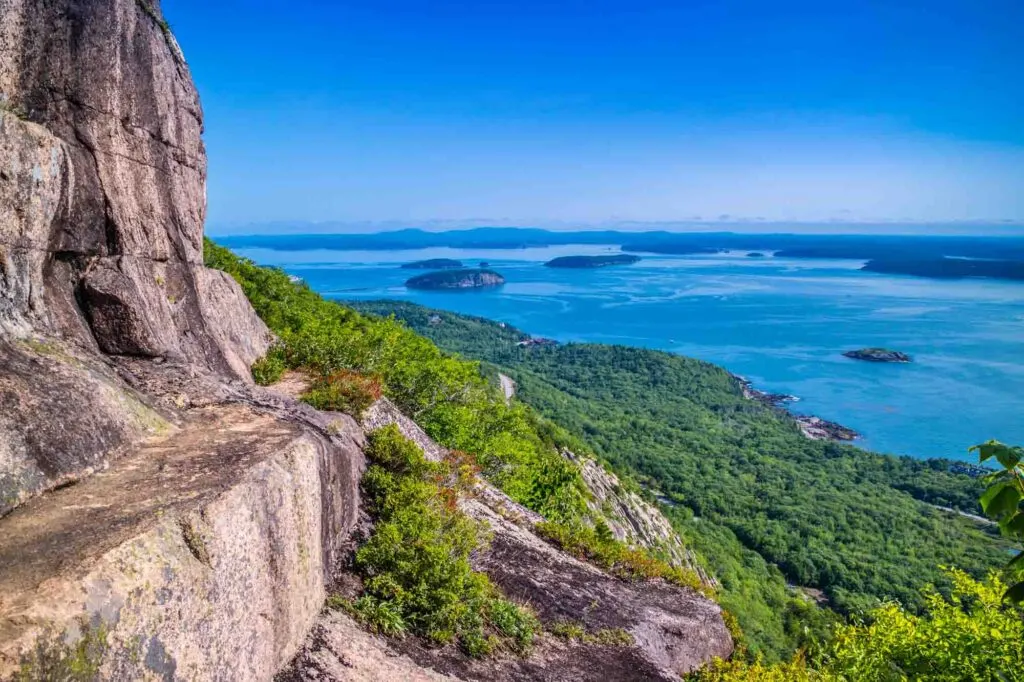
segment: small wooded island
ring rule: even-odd
[[[604,267],[608,266],[633,264],[640,261],[640,257],[627,254],[612,254],[610,255],[582,256],[566,256],[556,258],[545,263],[545,267],[579,269]]]
[[[902,363],[908,363],[912,361],[912,357],[899,351],[882,348],[866,348],[862,349],[847,351],[842,354],[849,358],[873,362]]]
[[[431,270],[454,269],[461,269],[465,267],[462,262],[458,260],[441,258],[422,260],[404,264],[400,268],[407,269],[427,269]]]
[[[454,289],[469,289],[499,286],[505,283],[504,277],[494,271],[485,269],[462,269],[458,270],[447,270],[419,275],[408,280],[405,285],[409,288],[431,290]]]

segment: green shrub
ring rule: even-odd
[[[268,386],[278,382],[286,370],[287,366],[284,355],[284,350],[281,346],[275,345],[269,349],[267,353],[256,361],[251,368],[252,377],[256,384],[263,386]]]
[[[620,628],[603,628],[589,633],[581,623],[573,621],[557,621],[548,627],[549,632],[558,637],[571,641],[577,641],[592,644],[598,644],[608,646],[632,646],[635,642],[634,637],[628,632]]]
[[[382,397],[383,393],[380,379],[373,376],[367,376],[351,370],[339,370],[328,375],[316,378],[308,391],[302,396],[303,400],[318,409],[344,412],[355,416],[359,415]]]
[[[488,606],[488,612],[489,620],[500,634],[511,639],[518,650],[524,651],[528,650],[541,626],[535,615],[524,607],[507,600],[498,598],[492,600]]]
[[[383,635],[400,637],[406,634],[408,628],[401,612],[394,603],[379,600],[369,595],[364,595],[347,606],[346,610],[371,631]]]
[[[351,607],[351,612],[371,628],[385,634],[400,634],[410,631],[439,644],[457,640],[470,656],[483,656],[499,644],[524,652],[532,642],[537,629],[536,618],[526,610],[502,598],[484,574],[473,571],[469,561],[470,554],[482,544],[479,525],[459,510],[456,499],[468,484],[465,457],[443,462],[429,462],[416,444],[403,437],[397,427],[391,425],[369,433],[366,453],[371,462],[362,482],[370,513],[377,519],[372,536],[356,553],[355,567],[363,576],[365,593]]]
[[[828,647],[812,661],[800,654],[789,662],[775,665],[743,661],[717,662],[695,677],[703,682],[810,682],[884,682],[910,680],[941,682],[1020,680],[1024,669],[1024,611],[1002,600],[1006,587],[994,573],[982,584],[960,571],[950,569],[947,573],[954,587],[949,599],[931,589],[922,594],[927,607],[922,615],[915,615],[892,601],[871,611],[865,624],[839,625]]]

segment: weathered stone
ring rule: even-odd
[[[201,366],[246,376],[240,361],[256,353],[267,332],[259,329],[243,353],[225,345],[225,331],[254,327],[250,306],[228,307],[231,297],[222,297],[215,305],[201,300],[215,280],[202,268],[202,232],[206,206],[206,157],[201,137],[203,122],[198,97],[180,51],[159,15],[159,4],[134,0],[98,0],[84,4],[70,0],[0,0],[0,97],[4,137],[0,143],[0,198],[10,198],[12,209],[0,212],[0,262],[6,263],[0,316],[37,330],[97,344],[106,352],[151,355],[180,353]]]
[[[0,516],[30,497],[44,490],[68,483],[92,472],[106,468],[128,445],[150,435],[166,433],[172,428],[167,415],[155,409],[146,397],[124,385],[111,369],[96,359],[58,342],[34,339],[14,341],[0,337],[0,503]]]
[[[173,327],[166,301],[161,298],[156,299],[156,309],[149,307],[144,299],[136,278],[105,265],[87,273],[82,281],[80,298],[84,311],[101,350],[105,353],[154,357],[167,355],[177,350],[177,339],[172,336]]]
[[[14,406],[0,425],[4,453],[0,458],[0,497],[16,503],[47,488],[76,479],[114,460],[122,449],[146,434],[120,402],[107,397],[132,393],[111,373],[103,377],[79,367],[46,365],[42,373],[28,380],[22,373],[24,362],[37,362],[17,348],[18,339],[59,346],[68,357],[88,358],[95,350],[112,355],[173,358],[188,366],[183,372],[249,379],[249,365],[267,350],[272,337],[235,284],[225,273],[208,271],[202,264],[206,162],[198,97],[181,53],[159,15],[159,4],[137,0],[0,0],[0,334],[11,342],[0,354],[0,375],[8,374],[7,400]],[[33,404],[41,406],[38,414],[27,413]],[[10,506],[0,502],[0,514]]]
[[[697,572],[705,584],[713,587],[718,583],[697,562],[692,551],[687,548],[669,521],[659,509],[645,500],[637,493],[622,486],[617,476],[592,459],[579,456],[565,449],[563,455],[578,465],[585,483],[593,498],[587,501],[591,510],[605,518],[614,536],[620,541],[664,553],[673,564]]]
[[[41,126],[21,120],[0,107],[0,329],[25,334],[32,323],[46,324],[45,288],[42,286],[50,236],[67,217],[70,206],[68,200],[73,178],[67,145]]]
[[[178,433],[150,442],[106,472],[23,505],[0,522],[0,678],[13,671],[25,653],[48,628],[66,629],[74,640],[79,619],[105,628],[107,645],[102,668],[105,679],[268,679],[298,649],[321,607],[329,570],[338,560],[333,545],[348,541],[361,461],[357,446],[346,438],[326,436],[309,427],[258,414],[240,405],[193,411]],[[348,496],[345,513],[324,504],[322,488],[331,484]]]

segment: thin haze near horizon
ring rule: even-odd
[[[323,221],[338,225],[523,224],[546,226],[720,220],[883,222],[1024,221],[1024,38],[1024,5],[1016,0],[841,3],[635,0],[631,2],[412,2],[381,0],[372,3],[163,0],[163,10],[184,50],[204,103],[209,159],[209,222],[214,232],[251,223]]]

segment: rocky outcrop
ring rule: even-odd
[[[201,265],[206,166],[199,101],[181,54],[155,6],[141,0],[0,0],[0,334],[5,340],[0,346],[0,400],[8,407],[0,421],[0,514],[42,490],[72,481],[104,466],[150,433],[158,421],[144,399],[118,380],[111,356],[171,359],[195,372],[247,379],[249,365],[266,350],[271,337],[234,281]]]
[[[751,381],[738,375],[731,375],[738,383],[745,398],[753,400],[778,411],[794,421],[803,436],[812,440],[827,440],[843,442],[855,440],[861,436],[852,429],[835,422],[811,415],[794,414],[785,407],[789,404],[801,400],[795,395],[765,392],[754,387]]]
[[[696,571],[706,585],[713,586],[717,583],[697,561],[692,551],[686,547],[669,521],[659,509],[645,500],[636,492],[625,488],[614,473],[607,470],[594,460],[576,455],[566,450],[562,454],[579,466],[585,482],[592,495],[588,503],[593,514],[604,519],[616,538],[629,544],[646,548],[664,556],[673,564]]]
[[[219,309],[215,317],[203,305],[202,229],[205,216],[206,157],[201,137],[203,122],[198,97],[179,49],[159,14],[158,6],[142,0],[99,0],[82,4],[66,0],[0,0],[0,96],[2,115],[0,194],[5,208],[0,215],[0,250],[4,281],[0,321],[9,330],[53,334],[114,354],[181,357],[219,371],[238,371],[225,356],[230,353],[221,321],[253,316],[250,309]]]
[[[193,409],[170,435],[155,437],[106,471],[21,506],[0,521],[0,679],[20,665],[37,679],[49,679],[45,654],[58,654],[63,640],[48,633],[72,633],[72,641],[86,629],[102,631],[105,645],[96,660],[102,679],[222,679],[229,669],[235,679],[268,679],[299,648],[321,607],[326,587],[354,523],[358,483],[362,465],[357,429],[350,423],[327,431],[325,423],[284,421],[257,400],[253,405],[235,404]],[[347,496],[348,506],[332,505],[323,492],[327,488]]]
[[[804,436],[812,440],[854,441],[860,436],[856,431],[840,424],[813,416],[795,416],[795,420]]]
[[[656,580],[632,585],[555,549],[531,531],[540,518],[522,507],[489,484],[480,480],[474,496],[459,503],[469,516],[485,524],[492,536],[489,545],[473,556],[474,567],[485,572],[507,596],[532,606],[543,623],[574,621],[589,631],[626,631],[633,642],[613,646],[595,646],[583,643],[554,645],[549,641],[527,659],[475,662],[448,650],[428,650],[413,646],[398,646],[399,650],[424,666],[463,679],[483,680],[564,679],[651,679],[676,680],[714,658],[730,656],[733,645],[718,605],[699,593]],[[373,429],[393,422],[433,460],[444,456],[444,449],[432,441],[420,428],[386,401],[377,402],[363,418],[364,428]],[[307,642],[306,653],[332,651],[331,657],[347,660],[345,643],[329,636],[331,647],[325,647],[322,640]],[[317,677],[310,674],[311,659],[305,655],[295,662],[291,674],[296,679],[346,679],[332,676]],[[330,614],[321,620],[317,638],[331,632],[330,620],[338,617]]]
[[[912,361],[911,357],[905,353],[898,351],[882,348],[866,348],[862,349],[847,351],[842,354],[848,358],[872,362],[889,363],[908,363]]]

